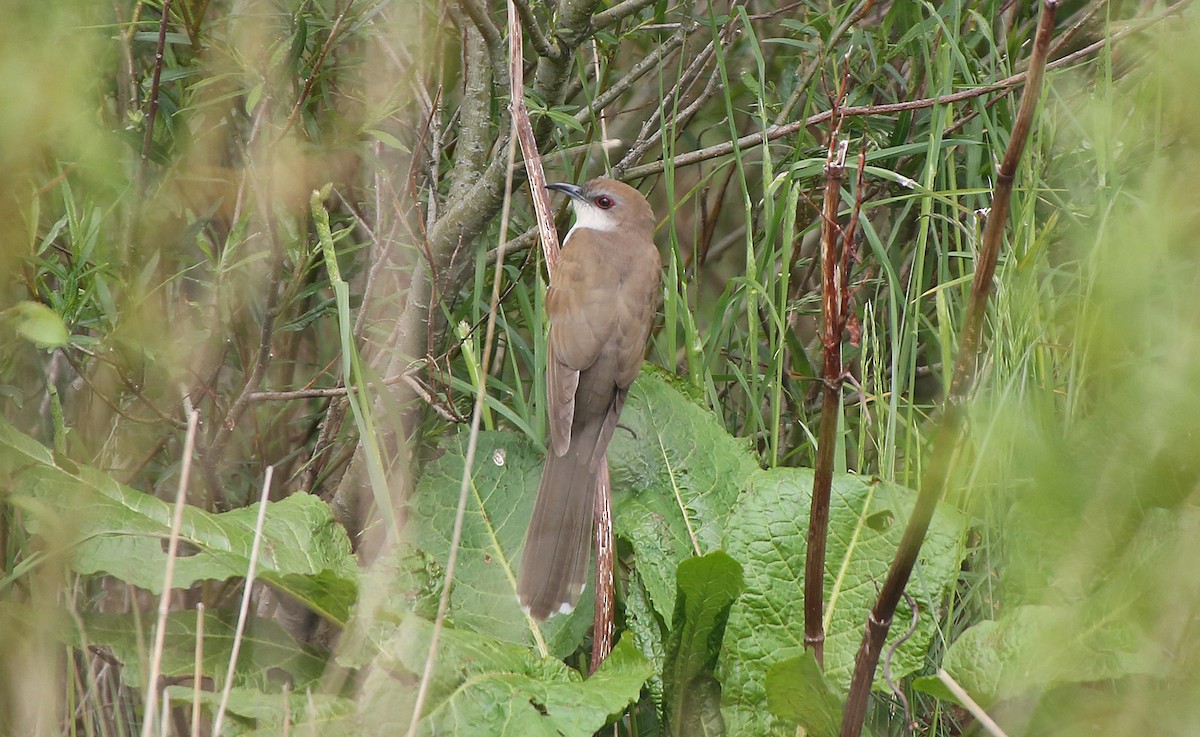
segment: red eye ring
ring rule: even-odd
[[[601,195],[594,198],[595,204],[602,209],[609,209],[614,206],[615,202],[612,198],[606,195]]]

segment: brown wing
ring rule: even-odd
[[[616,322],[613,340],[605,350],[611,352],[616,390],[606,413],[592,462],[596,465],[606,451],[622,410],[630,386],[636,378],[642,365],[646,346],[661,296],[661,262],[655,250],[646,254],[644,267],[637,272],[641,277],[628,284],[613,305]]]
[[[581,257],[587,254],[584,243],[573,242],[570,248],[563,250],[555,275],[555,283],[547,292],[546,310],[550,323],[547,378],[548,415],[552,451],[557,455],[563,456],[569,448],[580,372],[588,369],[596,360],[613,328],[616,315],[604,290],[587,285],[587,266]],[[576,233],[572,240],[586,237],[586,233]]]

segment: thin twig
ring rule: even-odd
[[[982,728],[994,737],[1008,737],[1004,731],[969,694],[956,680],[943,669],[939,668],[937,672],[937,677],[972,715],[979,723]]]
[[[257,571],[257,563],[261,546],[267,506],[273,477],[274,465],[268,465],[266,470],[263,481],[247,573],[243,586],[243,591],[228,666],[220,700],[213,724],[213,737],[219,737],[233,686],[235,670],[248,618],[250,604]]]
[[[825,122],[832,117],[832,111],[822,111],[804,119],[781,125],[770,126],[766,130],[748,134],[737,139],[672,157],[672,168],[689,166],[786,137],[810,126]],[[838,113],[848,118],[908,111],[961,102],[995,92],[1009,90],[1027,83],[1029,69],[999,81],[972,89],[940,96],[895,103],[844,107]],[[1045,69],[1056,69],[1091,55],[1107,45],[1139,32],[1151,25],[1177,13],[1193,0],[1181,0],[1152,17],[1136,23],[1131,23],[1129,27],[1047,64]],[[624,179],[637,179],[664,172],[665,162],[661,160],[629,169],[623,176]]]
[[[190,474],[199,414],[192,409],[188,415],[186,440],[184,444],[179,483],[177,489],[168,541],[167,558],[159,601],[154,641],[150,658],[150,667],[144,700],[145,708],[142,737],[150,737],[154,724],[159,694],[158,684],[161,668],[175,564],[178,556],[179,538],[186,501],[186,495]]]
[[[313,62],[311,73],[305,81],[304,87],[294,104],[289,116],[277,135],[276,140],[282,140],[296,122],[299,117],[304,104],[308,100],[320,70],[334,42],[338,35],[347,13],[354,4],[354,0],[348,0],[338,14],[326,40]]]
[[[523,31],[528,33],[531,43],[538,54],[543,57],[558,58],[561,53],[561,49],[549,41],[537,20],[536,16],[529,4],[528,0],[513,0],[523,23]]]
[[[203,676],[203,646],[205,615],[205,606],[203,602],[198,602],[196,606],[196,629],[194,653],[193,684],[193,699],[191,715],[191,737],[199,737],[199,732],[202,700],[200,696],[202,690]]]
[[[838,139],[842,120],[839,116],[830,135],[825,172],[825,186],[822,217],[823,222],[821,243],[822,289],[823,399],[807,531],[804,594],[805,648],[811,649],[818,664],[823,667],[823,649],[825,637],[822,618],[824,609],[823,590],[830,500],[837,432],[841,409],[840,404],[843,369],[841,352],[843,311],[838,273],[840,237],[837,221],[848,141]]]
[[[655,0],[627,0],[595,15],[592,20],[592,29],[597,30],[602,30],[639,11],[654,4]]]
[[[164,61],[165,42],[169,23],[169,13],[172,0],[164,0],[162,8],[152,76],[152,82],[143,143],[141,151],[138,178],[139,201],[144,194],[147,181],[150,156],[152,149],[155,124],[159,107],[159,96],[162,70]]]
[[[596,547],[594,627],[593,625],[593,645],[589,666],[589,673],[594,673],[607,658],[612,650],[615,628],[615,563],[611,492],[611,477],[606,458],[600,470],[595,505],[594,536]]]
[[[914,722],[909,701],[903,690],[899,688],[893,680],[891,667],[892,659],[899,648],[915,634],[919,623],[919,610],[915,600],[906,590],[903,595],[910,608],[911,617],[908,629],[890,645],[884,657],[884,679],[887,686],[902,704],[905,717],[905,725],[911,732],[914,728]]]
[[[857,737],[861,732],[879,656],[897,606],[911,575],[937,505],[950,479],[951,466],[965,423],[965,402],[974,381],[983,323],[1008,213],[1014,179],[1032,124],[1039,97],[1058,4],[1056,0],[1044,0],[1028,70],[1028,78],[1007,148],[998,170],[992,205],[976,260],[975,274],[951,382],[944,401],[942,419],[934,440],[931,458],[926,466],[916,502],[879,595],[869,614],[866,628],[856,658],[841,728],[841,737]]]

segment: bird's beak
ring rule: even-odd
[[[582,188],[576,185],[565,183],[551,183],[546,185],[546,189],[562,192],[574,199],[581,200],[586,199]]]

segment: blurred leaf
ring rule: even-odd
[[[445,734],[486,737],[552,735],[590,737],[637,697],[652,668],[628,638],[621,640],[601,667],[586,680],[556,658],[539,658],[523,646],[506,644],[488,636],[449,628],[443,630],[418,735]],[[375,734],[399,734],[407,730],[420,678],[426,659],[433,624],[415,617],[405,617],[363,684],[360,719]]]
[[[697,404],[664,379],[665,373],[648,366],[632,387],[608,453],[613,482],[615,533],[631,542],[637,557],[637,568],[656,611],[664,621],[671,621],[676,589],[675,574],[680,562],[694,555],[697,544],[701,553],[720,549],[724,529],[742,483],[758,466],[744,442],[729,435],[714,414]]]
[[[231,690],[226,708],[227,720],[222,734],[240,737],[285,734],[285,722],[291,730],[300,729],[302,734],[309,730],[316,734],[353,734],[355,702],[350,699],[317,692],[292,689],[290,693],[264,691],[251,688],[236,687]],[[206,690],[197,691],[187,686],[172,686],[165,689],[173,705],[191,704],[198,693],[200,701],[209,715],[214,714],[221,699],[221,692]]]
[[[172,509],[165,501],[122,485],[96,470],[56,460],[50,451],[0,418],[0,476],[13,501],[26,511],[30,531],[57,545],[72,548],[71,565],[77,573],[106,573],[156,593],[162,586]],[[296,493],[281,501],[269,503],[258,564],[258,577],[336,622],[345,623],[356,596],[358,568],[343,528],[334,522],[329,507],[311,494]],[[222,580],[246,575],[256,525],[257,505],[215,515],[190,506],[184,509],[180,540],[195,550],[193,555],[182,554],[175,560],[174,587],[186,588],[201,580]]]
[[[684,560],[679,566],[676,579],[678,588],[672,627],[667,643],[664,673],[664,708],[669,734],[680,736],[725,734],[725,727],[720,710],[721,688],[713,673],[719,655],[730,608],[744,586],[741,566],[727,554],[719,550],[702,557]]]
[[[768,706],[772,714],[790,723],[800,725],[811,737],[836,737],[840,731],[843,707],[842,699],[834,692],[823,674],[811,650],[806,650],[803,654],[775,664],[767,672],[765,686]]]
[[[768,732],[765,678],[772,666],[803,654],[803,573],[805,566],[807,517],[813,480],[812,470],[781,468],[755,473],[728,516],[725,551],[743,563],[747,587],[731,612],[721,666],[726,718],[732,734]],[[835,475],[832,488],[825,584],[826,617],[825,674],[837,692],[847,688],[868,611],[888,570],[916,494],[899,486],[848,475]],[[921,667],[937,622],[933,612],[956,580],[963,553],[964,518],[942,504],[933,520],[908,589],[919,605],[918,630],[895,653],[891,662],[891,678],[898,679]],[[907,604],[900,604],[888,640],[893,642],[902,635],[911,616]],[[882,668],[876,675],[876,686],[883,684]]]
[[[325,669],[327,658],[295,640],[276,621],[252,616],[247,622],[234,675],[238,684],[264,688],[273,683],[277,689],[286,681],[300,691],[317,683]],[[124,666],[119,670],[123,681],[132,688],[144,690],[146,673],[144,667],[153,631],[153,617],[147,615],[90,613],[81,618],[82,629],[75,632],[79,647],[103,646]],[[190,684],[194,666],[197,631],[197,611],[172,612],[168,615],[163,656],[160,667],[163,679],[186,678]],[[207,611],[204,618],[202,669],[204,675],[223,683],[232,650],[237,613],[232,611]]]
[[[1013,698],[1060,684],[1108,680],[1135,674],[1152,675],[1162,673],[1165,655],[1135,621],[1122,615],[1120,606],[1110,606],[1090,614],[1082,607],[1029,605],[1016,608],[998,620],[981,622],[966,630],[949,648],[944,659],[944,667],[971,696],[985,705],[999,699]]]
[[[30,301],[22,301],[8,312],[8,317],[15,322],[15,329],[18,334],[42,348],[62,347],[68,344],[69,332],[61,317],[53,310],[45,305]]]

